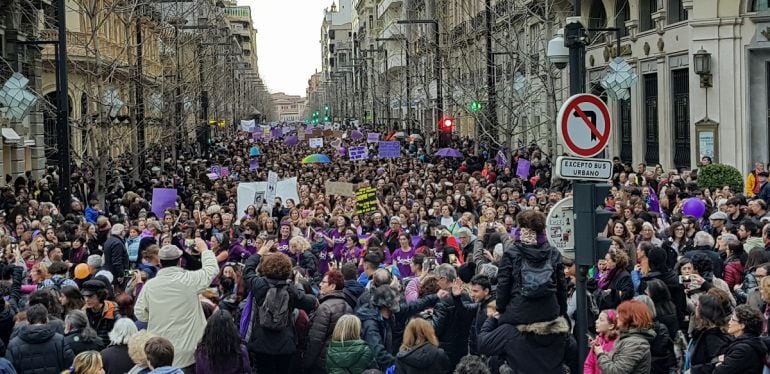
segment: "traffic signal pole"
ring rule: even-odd
[[[573,206],[574,211],[575,239],[576,289],[577,296],[576,305],[576,334],[578,349],[578,358],[586,358],[589,348],[587,343],[588,319],[587,309],[588,309],[586,284],[589,268],[595,264],[599,258],[603,258],[609,248],[611,241],[605,237],[598,237],[599,233],[605,229],[612,214],[601,208],[596,208],[604,205],[605,199],[608,195],[610,190],[610,185],[604,184],[586,183],[575,183],[573,189],[574,193]],[[583,366],[578,364],[578,373],[582,373]]]

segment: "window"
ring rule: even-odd
[[[335,30],[329,30],[329,38],[330,40],[334,40],[335,38]]]
[[[628,30],[625,25],[626,21],[630,20],[630,6],[628,0],[616,0],[616,11],[615,26],[620,28],[620,33],[622,37],[628,36]]]
[[[654,23],[652,18],[652,14],[657,11],[656,0],[640,0],[640,8],[639,27],[641,32],[650,30],[654,28]]]
[[[752,0],[751,6],[750,7],[750,11],[761,11],[770,9],[770,0]]]
[[[601,1],[595,1],[592,5],[590,12],[589,19],[589,28],[605,28],[607,25],[607,18],[606,11],[604,5]]]
[[[688,16],[686,11],[683,6],[683,0],[668,0],[668,7],[667,11],[668,17],[668,24],[671,24],[687,20]]]

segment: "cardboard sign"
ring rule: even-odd
[[[327,195],[334,195],[350,197],[356,196],[356,192],[354,190],[354,185],[351,183],[339,182],[325,181],[325,191]]]
[[[154,214],[161,219],[163,219],[165,214],[166,209],[176,209],[177,190],[173,188],[154,188],[152,195],[151,209]]]
[[[297,139],[301,141],[304,141],[306,137],[306,132],[302,130],[301,130],[297,132]]]
[[[373,187],[363,187],[356,192],[356,214],[363,214],[373,212],[377,210],[377,204],[376,189]]]
[[[323,138],[310,138],[309,140],[309,144],[310,148],[322,148],[324,143],[323,142]]]
[[[268,182],[251,182],[249,183],[239,183],[237,191],[237,218],[239,220],[245,216],[245,212],[247,207],[254,204],[256,200],[265,200]],[[297,178],[295,177],[278,181],[275,190],[275,196],[280,197],[285,201],[290,198],[296,202],[300,201],[297,191]],[[269,207],[272,208],[273,201],[269,201]]]
[[[319,128],[315,128],[312,130],[312,134],[311,134],[313,138],[320,138],[324,136],[324,132],[323,129]]]
[[[380,134],[379,133],[375,133],[369,132],[371,133],[367,133],[367,143],[375,143],[379,142],[380,136]]]
[[[516,175],[520,177],[522,179],[528,179],[529,174],[530,172],[531,162],[528,160],[521,158],[520,158],[517,163],[517,168]]]

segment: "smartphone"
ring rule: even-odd
[[[688,275],[680,275],[679,278],[679,282],[680,284],[689,283],[691,282],[690,276]]]
[[[454,264],[457,260],[457,256],[454,254],[449,254],[449,262],[450,264]]]

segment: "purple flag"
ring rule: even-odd
[[[271,129],[271,135],[273,139],[278,139],[282,137],[283,135],[283,133],[282,128],[278,127]]]
[[[218,176],[221,174],[221,167],[218,165],[212,165],[210,169],[210,173],[215,174]]]
[[[284,143],[288,146],[296,146],[299,142],[298,137],[296,136],[290,136],[284,140]]]
[[[500,148],[497,153],[495,160],[497,164],[497,167],[501,169],[510,166],[510,164],[506,155],[507,153],[507,148]]]
[[[257,159],[251,159],[249,165],[249,171],[257,171],[259,167],[259,163]]]
[[[531,163],[530,161],[522,158],[521,157],[518,161],[517,166],[516,175],[520,177],[522,179],[528,179],[530,171]]]
[[[660,206],[660,202],[656,193],[654,189],[650,186],[648,186],[649,198],[649,205],[648,210],[651,211],[657,212],[659,214],[661,213]]]
[[[216,173],[208,173],[207,176],[210,180],[215,180],[219,179],[219,175]]]
[[[172,188],[155,188],[153,189],[151,209],[154,214],[161,219],[163,218],[166,209],[172,209],[176,208],[177,190]]]

